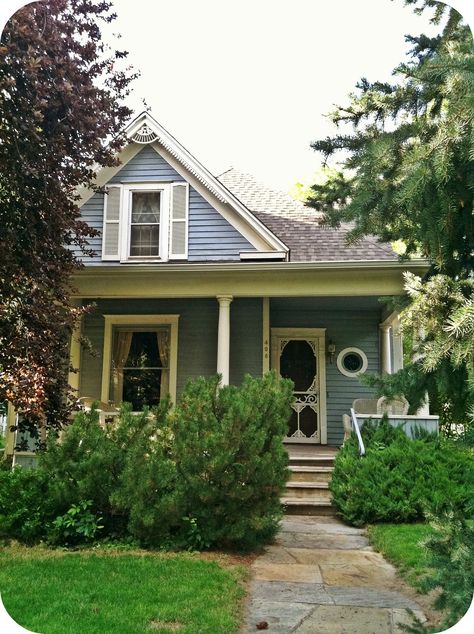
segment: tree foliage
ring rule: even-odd
[[[347,105],[338,107],[330,116],[341,131],[333,137],[319,140],[311,146],[324,155],[325,161],[345,150],[345,157],[338,169],[322,184],[313,185],[308,204],[323,212],[325,222],[333,226],[345,221],[352,223],[351,240],[372,233],[382,240],[404,245],[405,257],[415,256],[427,258],[431,266],[423,281],[411,275],[405,279],[409,305],[401,314],[404,331],[413,337],[413,362],[397,375],[372,378],[372,384],[387,394],[405,393],[414,406],[428,391],[434,411],[440,414],[446,428],[466,423],[474,398],[472,375],[474,363],[473,332],[474,198],[474,50],[471,32],[457,12],[434,0],[404,0],[418,13],[434,9],[432,22],[443,25],[437,37],[406,37],[411,47],[407,60],[394,69],[394,83],[360,80]]]
[[[75,0],[46,0],[28,5],[14,15],[4,29],[0,46],[0,254],[0,401],[7,398],[23,415],[25,423],[33,432],[39,425],[61,425],[67,414],[64,397],[67,386],[69,336],[81,311],[70,305],[71,275],[81,266],[76,254],[87,251],[87,240],[96,233],[79,218],[76,191],[79,186],[91,186],[96,167],[112,165],[123,141],[119,133],[132,112],[122,104],[134,75],[129,68],[121,69],[120,61],[127,56],[125,52],[108,50],[102,39],[100,26],[116,19],[109,1]]]
[[[323,154],[326,160],[344,149],[348,153],[339,170],[323,185],[314,185],[309,204],[324,212],[326,221],[335,227],[342,221],[354,221],[352,238],[371,233],[385,241],[404,240],[407,255],[415,254],[430,258],[435,270],[452,275],[465,275],[472,270],[474,263],[474,54],[472,37],[469,27],[463,24],[458,13],[437,2],[417,2],[409,0],[420,12],[429,7],[436,7],[434,21],[446,20],[439,36],[431,38],[424,35],[406,38],[412,47],[408,60],[393,71],[394,83],[360,80],[347,105],[338,107],[329,117],[341,130],[338,135],[313,142],[312,147]]]

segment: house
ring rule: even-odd
[[[85,316],[80,328],[96,348],[95,356],[82,349],[74,336],[71,347],[72,364],[80,370],[70,378],[80,397],[113,404],[129,400],[138,411],[144,404],[156,404],[166,392],[176,400],[188,379],[220,372],[223,384],[240,382],[246,372],[258,376],[272,368],[295,381],[295,405],[288,432],[288,442],[339,446],[343,440],[342,416],[350,411],[353,400],[371,396],[370,390],[358,381],[363,372],[395,371],[402,366],[402,350],[397,314],[387,314],[378,297],[403,293],[403,270],[424,271],[425,261],[400,262],[390,246],[368,236],[355,245],[346,244],[347,227],[337,230],[319,226],[316,212],[285,195],[259,184],[253,177],[233,169],[214,176],[146,112],[141,114],[125,129],[129,141],[119,156],[120,164],[98,172],[97,191],[82,191],[81,212],[83,219],[101,232],[91,243],[94,253],[75,280],[77,304],[95,302],[96,309]]]

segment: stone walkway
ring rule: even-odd
[[[401,584],[393,567],[379,554],[372,550],[362,530],[349,527],[332,517],[286,516],[276,540],[254,563],[246,621],[242,631],[246,634],[263,629],[275,634],[403,634],[402,624],[412,622],[408,610],[412,610],[419,618],[424,619],[420,606],[400,591]]]

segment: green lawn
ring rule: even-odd
[[[52,551],[39,548],[7,547],[0,551],[0,590],[5,607],[14,620],[28,629],[41,634],[130,634],[148,632],[159,634],[177,632],[181,634],[234,633],[238,630],[241,597],[244,592],[240,582],[244,575],[242,568],[223,569],[216,562],[201,560],[198,555],[179,554],[131,553],[117,551],[79,552]]]
[[[379,524],[368,527],[368,536],[373,547],[380,552],[399,569],[401,573],[410,584],[419,589],[419,582],[427,571],[426,564],[426,552],[420,542],[431,534],[433,530],[428,524],[419,523],[415,524]]]

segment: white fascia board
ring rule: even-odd
[[[271,260],[280,259],[285,259],[288,253],[284,251],[262,251],[258,252],[252,251],[239,252],[241,261],[250,260],[258,260],[273,259]]]
[[[345,269],[356,270],[378,269],[383,270],[420,270],[428,269],[429,261],[419,259],[411,261],[395,261],[391,262],[383,261],[337,261],[299,262],[240,262],[174,263],[165,263],[161,264],[153,263],[138,263],[95,265],[86,266],[76,273],[80,276],[95,275],[109,275],[120,274],[127,270],[138,269],[157,273],[163,271],[175,272],[180,271],[264,271],[273,270],[280,271],[331,270],[341,270]]]

